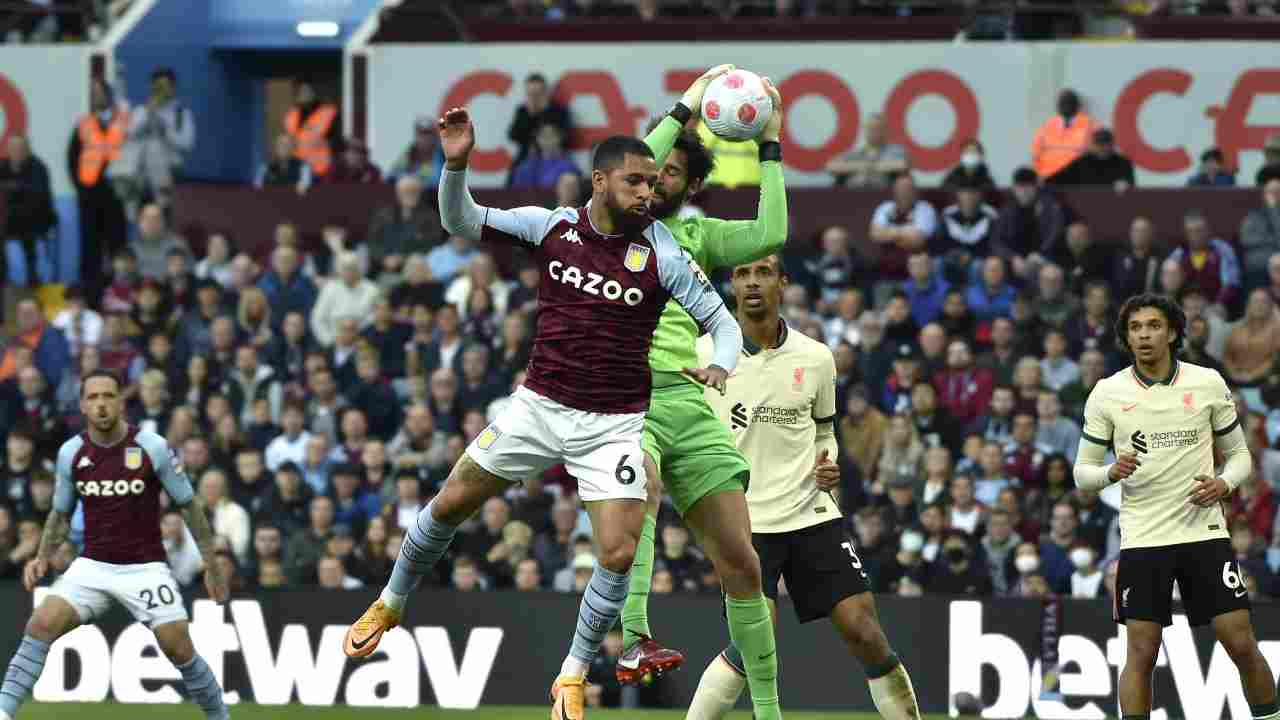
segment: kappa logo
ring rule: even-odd
[[[731,412],[731,427],[734,431],[744,429],[748,426],[749,420],[747,410],[743,404],[739,402],[732,407]]]
[[[82,457],[77,465],[77,469],[82,469],[94,466],[93,465],[92,461],[87,457]]]
[[[560,236],[562,240],[564,240],[572,244],[582,245],[583,243],[576,229],[570,228]]]
[[[1146,454],[1149,452],[1149,448],[1145,434],[1141,430],[1137,430],[1131,435],[1130,439],[1134,450],[1139,453]]]

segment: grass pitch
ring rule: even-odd
[[[549,707],[515,707],[485,706],[473,711],[446,710],[430,707],[411,709],[386,709],[341,707],[329,708],[309,707],[297,705],[276,706],[238,705],[231,708],[232,720],[349,720],[509,720],[540,719],[549,717]],[[20,710],[17,720],[63,720],[80,718],[98,720],[200,720],[203,714],[191,704],[174,705],[127,705],[112,703],[88,704],[51,704],[29,703]],[[588,710],[588,720],[618,720],[636,718],[647,720],[683,720],[685,710]],[[787,720],[878,720],[879,716],[873,713],[797,712],[786,712]],[[751,720],[750,712],[738,711],[727,716],[731,720]],[[942,720],[945,715],[927,716],[932,720]]]

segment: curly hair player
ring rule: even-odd
[[[1097,491],[1113,483],[1122,483],[1121,546],[1113,610],[1116,621],[1127,628],[1127,655],[1118,686],[1122,720],[1148,719],[1152,708],[1152,674],[1161,645],[1162,627],[1171,625],[1172,588],[1176,580],[1190,625],[1211,624],[1217,638],[1237,667],[1253,717],[1260,720],[1280,719],[1274,678],[1254,636],[1246,587],[1231,547],[1222,501],[1250,477],[1253,466],[1230,390],[1218,371],[1177,360],[1175,356],[1185,337],[1186,318],[1181,308],[1163,295],[1145,294],[1130,298],[1121,309],[1116,327],[1118,345],[1134,359],[1132,365],[1098,382],[1086,403],[1083,434],[1074,471],[1077,486]],[[1214,469],[1215,448],[1226,458],[1220,474]],[[1104,465],[1107,448],[1115,448],[1116,462]]]

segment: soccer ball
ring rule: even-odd
[[[702,99],[701,115],[705,124],[715,135],[726,140],[739,141],[756,138],[769,120],[773,111],[772,101],[760,77],[749,71],[738,69],[715,78],[707,88]]]

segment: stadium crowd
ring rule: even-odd
[[[200,239],[201,257],[168,225],[172,170],[182,160],[172,141],[197,132],[194,119],[172,111],[177,78],[162,69],[155,74],[149,112],[113,139],[93,135],[117,122],[109,85],[95,84],[93,110],[74,128],[70,168],[86,223],[86,280],[53,306],[22,299],[0,359],[0,577],[15,578],[36,549],[53,492],[52,459],[63,439],[80,428],[79,377],[101,367],[126,377],[129,421],[164,434],[209,507],[233,590],[379,587],[389,574],[408,524],[437,490],[468,442],[484,429],[524,377],[537,309],[538,267],[518,257],[508,277],[485,248],[443,233],[433,195],[441,164],[432,118],[416,121],[412,140],[386,173],[370,164],[363,141],[334,137],[335,112],[305,82],[258,184],[299,186],[313,182],[395,183],[395,202],[371,217],[366,231],[329,227],[321,247],[310,249],[290,222],[279,223],[268,251],[258,254],[224,231]],[[1055,198],[1062,185],[1134,186],[1133,168],[1068,90],[1035,138],[1024,168],[991,169],[976,138],[944,183],[955,201],[936,208],[917,193],[907,153],[873,120],[863,145],[835,159],[829,168],[837,182],[887,192],[869,227],[827,227],[812,252],[788,251],[785,317],[794,329],[829,343],[837,359],[842,504],[877,590],[885,593],[1105,597],[1119,546],[1117,513],[1094,493],[1075,490],[1071,472],[1084,400],[1098,379],[1128,364],[1112,343],[1114,311],[1131,294],[1154,290],[1178,298],[1189,318],[1184,359],[1219,369],[1236,390],[1259,474],[1233,498],[1232,540],[1257,601],[1280,593],[1280,542],[1274,493],[1280,478],[1280,367],[1280,135],[1267,142],[1269,164],[1257,175],[1258,200],[1234,228],[1210,228],[1202,213],[1188,209],[1180,245],[1159,249],[1149,220],[1135,216],[1127,247],[1094,243],[1089,223]],[[471,593],[494,590],[580,592],[592,571],[590,533],[571,478],[558,467],[492,500],[465,526],[429,584]],[[550,101],[546,78],[532,73],[508,134],[517,151],[510,183],[545,191],[547,205],[581,203],[587,183],[563,147],[571,114]],[[19,136],[0,169],[7,190],[9,283],[37,284],[40,240],[54,221],[47,168]],[[652,593],[720,592],[715,572],[669,507],[662,514]],[[197,586],[200,554],[177,512],[163,519],[164,543],[179,580]],[[1211,148],[1191,184],[1232,184],[1236,178]],[[54,566],[64,568],[76,555],[80,515]],[[881,248],[874,261],[860,250],[862,237]],[[104,166],[133,162],[106,181]],[[108,256],[109,275],[96,282],[99,261]]]

